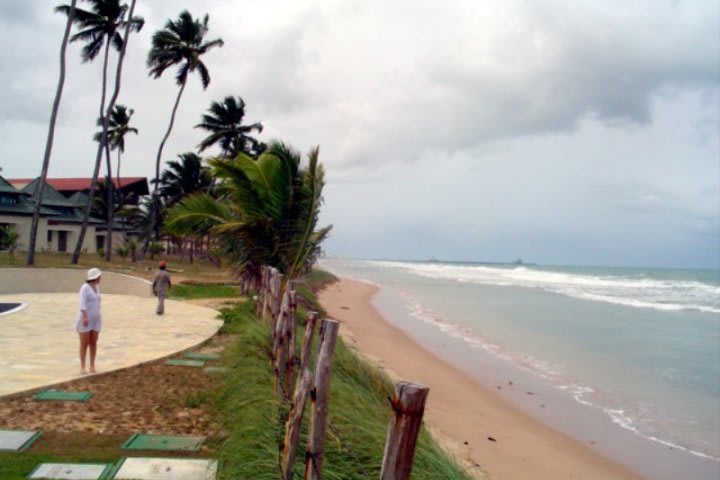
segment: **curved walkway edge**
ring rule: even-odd
[[[68,285],[74,283],[74,291],[68,292],[47,291],[53,288],[66,288],[52,278],[64,274],[63,269],[0,269],[0,302],[16,302],[28,304],[25,309],[0,317],[0,392],[0,396],[15,394],[75,379],[80,377],[78,350],[79,341],[74,328],[78,305],[77,291],[84,277],[84,271],[80,271],[80,282],[66,281]],[[166,314],[160,317],[154,313],[156,301],[149,293],[148,281],[116,273],[118,281],[113,286],[112,275],[104,275],[101,286],[102,300],[103,329],[100,335],[96,363],[99,374],[124,368],[162,358],[198,345],[215,335],[222,325],[215,310],[179,301],[165,301]],[[23,272],[23,278],[37,289],[32,293],[7,292],[8,284],[20,285],[8,278],[19,270]],[[126,287],[131,294],[109,293]]]

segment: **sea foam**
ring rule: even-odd
[[[537,288],[550,292],[586,300],[616,304],[636,308],[649,308],[666,311],[691,310],[712,313],[720,313],[720,285],[688,279],[663,278],[651,271],[618,270],[617,274],[598,275],[552,270],[547,267],[503,266],[377,261],[372,263],[379,267],[399,269],[423,277],[486,285]]]

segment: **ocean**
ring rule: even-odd
[[[606,442],[604,453],[634,463],[624,438],[653,444],[654,456],[666,457],[666,452],[683,452],[683,460],[677,462],[678,474],[694,467],[692,458],[701,459],[698,478],[720,469],[720,270],[540,266],[536,265],[351,260],[323,258],[319,266],[341,276],[369,281],[382,288],[374,302],[381,314],[438,355],[477,377],[482,382],[507,392],[523,381],[523,395],[508,394],[518,405],[553,426],[591,444]],[[673,477],[672,466],[665,465],[657,476],[651,471],[651,478]],[[538,410],[538,398],[543,398],[542,411]],[[560,406],[553,411],[549,403]]]

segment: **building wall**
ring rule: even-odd
[[[6,224],[13,225],[19,235],[17,251],[27,251],[30,243],[30,233],[32,222],[32,216],[19,216],[4,215],[0,214],[0,224]],[[38,226],[37,249],[41,249],[45,244],[47,225],[47,219],[42,217],[39,220]]]
[[[66,252],[72,253],[80,233],[80,225],[70,224],[64,224],[48,225],[48,220],[44,217],[40,217],[38,225],[36,244],[36,251],[41,251],[58,252],[59,231],[65,231],[67,236],[67,247]],[[9,224],[14,226],[19,235],[18,244],[18,251],[27,251],[30,243],[30,233],[32,221],[32,217],[28,216],[20,216],[0,215],[0,224]],[[96,228],[90,224],[87,229],[85,238],[83,244],[83,252],[91,254],[97,253],[95,245]],[[48,243],[48,230],[52,231],[52,238]]]
[[[59,252],[59,232],[63,231],[66,232],[67,243],[66,253],[72,253],[80,234],[81,225],[77,224],[55,224],[53,225],[48,225],[46,230],[42,235],[38,231],[38,246],[42,245],[46,251],[55,252]],[[83,243],[82,252],[90,254],[97,253],[96,244],[96,228],[92,225],[88,225]],[[47,230],[53,231],[51,243],[47,241]]]

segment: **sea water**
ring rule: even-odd
[[[410,332],[431,326],[442,336],[463,343],[448,350],[473,349],[486,353],[535,377],[579,404],[602,413],[613,425],[671,450],[682,451],[716,465],[720,460],[720,270],[560,267],[547,266],[428,262],[371,261],[324,259],[320,265],[340,275],[371,281],[382,288],[376,305],[385,317],[405,316],[408,320],[398,324]],[[436,340],[435,345],[446,345],[445,340]]]

